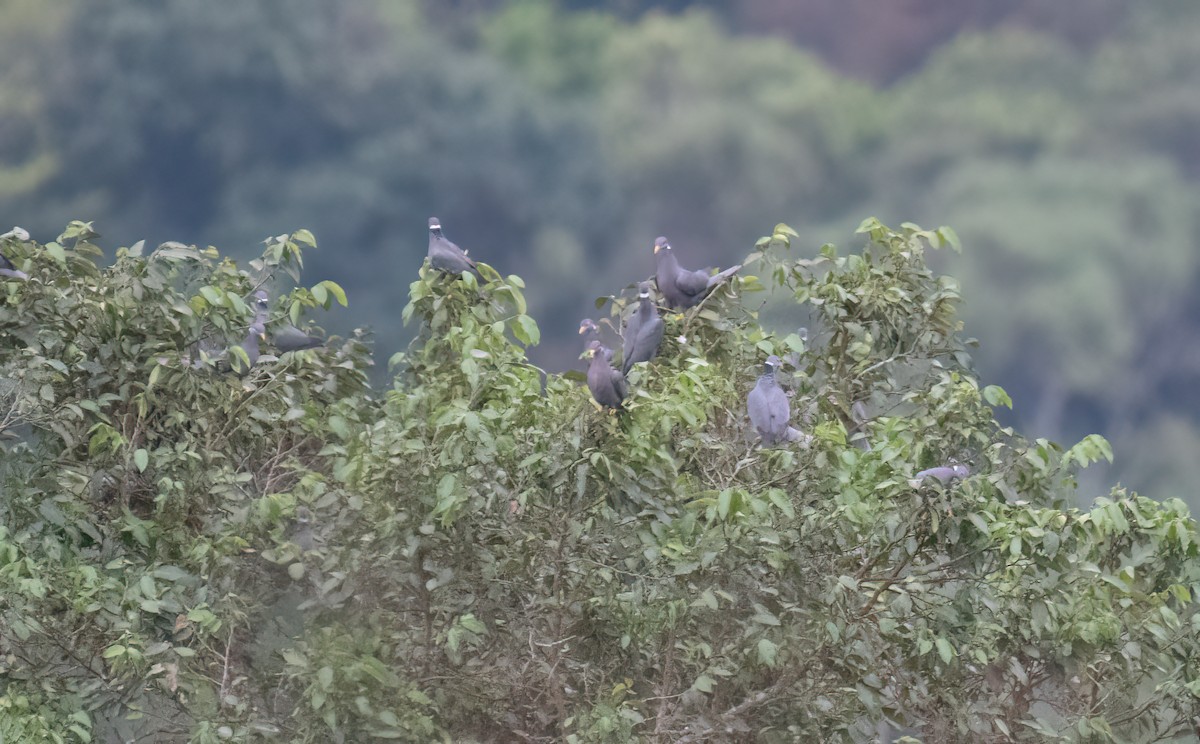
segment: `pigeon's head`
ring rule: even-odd
[[[436,217],[429,217],[428,224],[429,230],[432,234],[437,235],[441,235],[441,227],[439,219]]]
[[[770,355],[764,363],[764,374],[772,374],[779,370],[782,366],[782,360],[776,355]]]
[[[590,333],[599,333],[599,326],[590,318],[585,318],[580,321],[578,331],[579,335],[582,335]]]
[[[611,361],[613,352],[602,344],[597,340],[593,340],[588,343],[583,356],[590,360],[599,357],[606,360]]]
[[[269,303],[269,296],[267,292],[260,289],[254,293],[255,301],[255,307],[260,310],[267,310]]]
[[[644,299],[649,299],[651,295],[650,290],[650,286],[651,286],[649,282],[640,282],[638,286],[639,294],[638,293],[639,298]]]
[[[248,329],[250,335],[258,338],[262,340],[266,340],[265,329],[263,324],[255,322]]]
[[[661,236],[656,238],[653,249],[655,254],[657,255],[661,252],[665,252],[670,253],[671,249],[671,246],[665,236]]]

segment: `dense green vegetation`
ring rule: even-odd
[[[424,249],[424,220],[441,215],[452,238],[489,263],[527,278],[530,307],[547,334],[536,361],[555,370],[574,363],[574,325],[595,297],[641,279],[653,237],[665,233],[699,263],[729,264],[765,225],[786,219],[811,243],[844,239],[862,215],[951,222],[975,249],[949,267],[963,281],[968,332],[984,341],[978,364],[1020,400],[1013,419],[1033,435],[1076,439],[1091,431],[1105,431],[1121,453],[1114,476],[1154,495],[1195,501],[1193,485],[1200,476],[1196,361],[1173,352],[1200,344],[1197,224],[1200,113],[1193,93],[1200,85],[1200,8],[1177,0],[1094,4],[1064,12],[1061,3],[1029,0],[984,13],[982,2],[956,3],[942,15],[906,24],[896,8],[818,10],[813,3],[731,2],[669,15],[692,2],[467,2],[263,0],[235,3],[10,0],[0,9],[0,194],[10,214],[45,242],[71,217],[87,214],[113,244],[172,239],[221,245],[246,258],[263,235],[307,224],[326,248],[310,267],[348,288],[356,303],[327,322],[342,332],[369,322],[388,354],[408,341],[395,318],[403,289]],[[883,89],[848,78],[789,42],[747,33],[766,24],[808,40],[837,64],[860,58],[891,84]],[[909,36],[927,39],[913,53],[873,58]]]
[[[1077,468],[1112,455],[1105,440],[1091,436],[1065,451],[1047,440],[1028,441],[995,422],[992,406],[1009,404],[1006,392],[978,380],[961,337],[958,283],[927,268],[926,251],[958,243],[952,230],[891,229],[872,219],[861,224],[861,251],[814,250],[783,224],[758,242],[739,276],[695,309],[669,316],[661,355],[632,371],[625,413],[599,412],[571,376],[544,373],[525,358],[539,337],[518,277],[485,269],[486,285],[421,269],[403,312],[417,339],[390,363],[395,383],[382,394],[366,384],[371,359],[362,336],[279,358],[264,355],[244,378],[188,364],[189,346],[204,337],[237,341],[254,313],[245,300],[260,285],[273,289],[279,316],[341,301],[336,284],[292,288],[314,242],[307,230],[274,238],[245,270],[215,252],[173,245],[119,249],[111,266],[99,268],[95,232],[78,222],[50,244],[10,236],[0,246],[31,279],[0,282],[0,670],[0,739],[19,741],[412,741],[731,742],[867,741],[885,720],[911,727],[927,741],[1163,741],[1190,733],[1200,710],[1197,528],[1180,500],[1157,502],[1115,489],[1084,511],[1074,507]],[[760,449],[748,435],[744,401],[765,356],[785,356],[795,424],[813,435],[811,443]],[[763,295],[811,314],[809,339],[764,331],[757,311]],[[909,482],[918,470],[954,461],[970,464],[971,475],[951,483]],[[870,420],[855,423],[854,403],[865,405]]]

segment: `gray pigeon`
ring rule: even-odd
[[[627,375],[634,364],[651,360],[656,354],[664,333],[664,324],[654,304],[650,299],[650,284],[642,281],[639,285],[639,304],[627,322],[624,335],[622,372]]]
[[[579,335],[584,336],[585,344],[585,349],[593,340],[600,341],[600,326],[589,318],[584,318],[580,323],[578,331]],[[613,362],[614,353],[611,348],[601,345],[602,354],[609,363]]]
[[[229,355],[218,363],[218,370],[224,372],[233,372],[241,376],[247,374],[250,368],[255,365],[260,355],[259,341],[265,337],[265,327],[257,321],[248,328],[247,335],[241,346],[246,355],[248,366],[243,368],[244,364],[240,357]]]
[[[699,304],[716,285],[730,277],[740,269],[742,265],[737,265],[711,276],[704,270],[690,271],[682,269],[673,253],[673,249],[665,237],[660,237],[655,240],[654,249],[656,268],[656,282],[660,292],[670,307],[685,309]]]
[[[466,253],[455,244],[446,239],[442,233],[440,222],[437,217],[430,217],[428,222],[429,230],[428,257],[433,268],[447,273],[460,274],[465,271],[469,271],[482,281],[482,276],[476,267],[476,262],[467,257]]]
[[[254,292],[255,302],[255,316],[253,322],[265,326],[269,316],[269,294],[264,290],[260,289]]]
[[[789,425],[790,413],[790,405],[787,396],[775,378],[775,374],[782,364],[779,356],[771,355],[765,362],[763,372],[747,399],[747,408],[752,425],[765,445],[769,446],[786,441],[806,441],[809,437]]]
[[[271,339],[275,346],[284,353],[321,347],[324,343],[324,339],[319,337],[310,335],[289,323],[284,323],[272,332]]]
[[[612,351],[603,346],[599,341],[594,340],[588,343],[587,349],[590,360],[587,376],[588,387],[597,403],[618,410],[623,408],[622,402],[627,393],[627,386],[623,373],[611,366]]]
[[[0,254],[0,276],[5,276],[17,279],[28,280],[28,275],[22,271],[18,270],[14,264],[4,255]]]
[[[289,322],[285,321],[278,325],[271,333],[271,342],[283,353],[315,348],[324,345],[324,339],[306,333]],[[255,294],[255,323],[265,326],[269,316],[269,305],[268,294],[263,290],[257,290]]]
[[[585,336],[585,341],[598,340],[600,328],[591,318],[583,318],[580,322],[578,330],[579,335]]]
[[[947,466],[941,466],[928,469],[916,473],[914,477],[908,481],[910,486],[916,488],[925,480],[930,478],[938,481],[944,484],[953,480],[965,478],[970,475],[970,470],[966,465],[960,464],[955,464]]]

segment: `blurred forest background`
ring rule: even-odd
[[[1072,442],[1093,431],[1111,438],[1118,458],[1111,477],[1154,497],[1180,496],[1197,511],[1200,470],[1200,49],[1200,5],[1192,0],[1062,2],[1058,0],[740,0],[684,1],[322,0],[0,0],[0,222],[49,241],[72,219],[92,220],[108,247],[175,240],[256,256],[266,236],[309,227],[322,245],[307,267],[307,283],[333,278],[350,292],[351,307],[316,320],[338,333],[364,323],[375,328],[379,365],[408,340],[398,316],[426,249],[426,217],[437,214],[450,238],[503,273],[520,273],[546,341],[532,358],[552,371],[580,365],[576,325],[598,296],[617,292],[652,273],[651,241],[665,233],[690,266],[728,265],[779,221],[795,226],[813,253],[826,239],[853,246],[852,232],[865,216],[955,227],[966,250],[938,267],[962,279],[969,333],[982,341],[975,359],[986,381],[1006,386],[1016,404],[1013,423],[1026,435]]]

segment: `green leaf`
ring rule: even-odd
[[[792,237],[800,237],[798,232],[786,224],[782,223],[778,223],[774,228],[773,233],[785,235]]]
[[[313,248],[317,248],[317,243],[315,237],[311,231],[302,228],[292,233],[291,240],[298,243],[303,243]]]
[[[990,530],[987,524],[981,516],[974,512],[970,512],[967,516],[969,521],[975,526],[982,535],[986,536],[990,534]]]
[[[953,659],[955,655],[955,651],[949,641],[942,637],[938,637],[935,641],[935,645],[937,649],[939,656],[943,662],[949,664]]]
[[[781,624],[778,618],[774,615],[764,610],[761,610],[749,619],[753,622],[770,626],[780,626]]]
[[[962,254],[962,246],[958,235],[950,226],[942,226],[937,229],[937,233],[958,253]]]
[[[717,503],[717,514],[720,519],[724,520],[728,518],[733,497],[733,493],[731,489],[724,489],[719,493]]]
[[[56,242],[46,243],[44,247],[46,252],[59,264],[65,264],[66,260],[65,250],[64,250],[63,246]]]
[[[774,668],[776,661],[777,649],[777,645],[769,639],[764,638],[759,640],[757,647],[758,662]]]
[[[156,578],[171,582],[177,582],[192,576],[188,572],[177,566],[167,565],[157,567],[151,574]]]
[[[515,317],[516,324],[513,329],[514,334],[525,346],[536,346],[540,341],[540,331],[536,322],[531,316],[521,314]]]
[[[204,286],[199,289],[199,293],[211,306],[220,306],[224,304],[224,293],[218,289],[211,286]]]
[[[324,287],[335,298],[339,305],[347,308],[348,302],[347,296],[343,288],[338,284],[330,280],[323,280],[318,286]]]
[[[1014,406],[1011,398],[1004,389],[997,385],[987,385],[983,391],[983,397],[991,406],[998,406],[1002,405],[1010,409]]]
[[[140,448],[134,451],[134,462],[136,467],[139,472],[144,472],[148,466],[149,454],[144,448]]]

